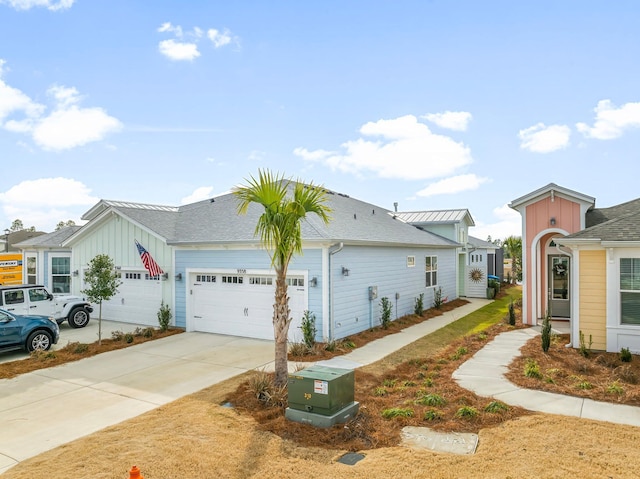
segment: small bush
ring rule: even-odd
[[[264,370],[259,370],[250,376],[246,386],[247,391],[253,394],[259,401],[265,401],[268,396],[268,391],[273,387],[273,379],[271,375]]]
[[[491,402],[485,406],[484,410],[487,412],[492,413],[499,413],[505,411],[506,411],[510,408],[507,405],[499,401],[493,401]]]
[[[464,406],[458,409],[458,410],[455,414],[456,417],[461,418],[471,418],[476,417],[479,413],[477,409],[471,406]]]
[[[552,326],[550,318],[550,313],[549,315],[548,311],[543,321],[542,329],[541,333],[542,339],[542,349],[545,354],[549,350],[551,342],[551,328]]]
[[[588,346],[586,345],[584,335],[582,331],[579,331],[579,352],[582,356],[586,358],[590,356],[591,352],[592,340],[592,336],[590,333],[589,338],[589,344]]]
[[[409,408],[389,408],[391,409],[386,409],[381,412],[382,416],[386,419],[392,419],[398,417],[413,417],[414,413],[413,409]]]
[[[303,342],[293,342],[289,344],[289,355],[296,357],[301,357],[310,354],[311,352],[310,348]]]
[[[443,416],[441,412],[435,409],[430,409],[425,412],[423,416],[423,419],[427,421],[434,421],[442,419]]]
[[[581,381],[576,384],[576,386],[577,388],[583,390],[588,390],[593,388],[593,385],[588,381]]]
[[[356,343],[351,340],[347,339],[345,339],[341,341],[341,348],[348,349],[355,349],[356,347]]]
[[[78,343],[80,342],[76,343],[72,350],[72,353],[77,354],[82,354],[86,353],[89,349],[89,345],[85,343]]]
[[[512,326],[516,324],[516,319],[515,306],[512,298],[510,302],[508,312],[508,324]]]
[[[451,356],[451,360],[457,360],[461,358],[464,355],[468,353],[468,349],[465,347],[459,347],[454,355]]]
[[[383,329],[388,329],[391,323],[391,319],[392,309],[391,301],[386,297],[382,297],[380,302],[381,312],[381,317],[380,321]]]
[[[383,384],[383,386],[392,388],[396,386],[397,380],[395,379],[384,379]]]
[[[419,393],[418,398],[413,403],[422,405],[431,406],[442,406],[446,404],[446,400],[441,396],[437,394],[427,394]]]
[[[630,365],[624,365],[620,366],[614,370],[614,376],[619,380],[627,384],[638,384],[639,380],[637,373],[632,369]]]
[[[402,385],[405,387],[415,387],[416,385],[415,381],[407,380],[405,381],[404,381]]]
[[[438,289],[434,290],[434,308],[439,309],[437,310],[441,309],[442,305],[444,302],[442,295],[442,287],[438,287]]]
[[[303,334],[303,341],[306,346],[310,349],[314,347],[316,341],[315,340],[316,332],[317,332],[315,324],[316,319],[315,314],[305,309],[302,320],[300,328]]]
[[[117,330],[118,331],[113,331],[111,334],[111,339],[115,342],[119,342],[124,340],[125,333],[123,331]]]
[[[616,380],[606,388],[607,393],[612,394],[622,395],[624,393],[624,389],[623,388],[620,384],[618,380]]]
[[[328,341],[325,345],[324,349],[329,352],[334,352],[337,348],[337,344],[335,340]]]
[[[432,387],[434,383],[433,380],[433,378],[429,377],[423,381],[423,385],[427,387]]]
[[[142,332],[142,336],[145,338],[151,338],[154,336],[155,332],[154,328],[150,327],[146,327],[148,328],[144,328]]]
[[[387,389],[384,387],[376,387],[374,391],[374,395],[379,397],[386,396],[388,393]]]
[[[629,349],[630,348],[621,348],[621,350],[619,356],[621,361],[624,362],[631,362],[632,360],[632,355]]]
[[[125,333],[124,338],[125,342],[128,344],[130,344],[134,342],[134,335],[131,333]]]
[[[424,311],[424,293],[420,293],[420,295],[415,299],[414,312],[414,313],[419,316],[423,316],[422,315]]]
[[[161,332],[164,332],[168,330],[172,317],[172,315],[170,307],[162,301],[157,316]]]
[[[537,362],[533,359],[529,358],[526,362],[524,370],[524,374],[526,377],[538,379],[542,379],[542,374],[539,366]]]

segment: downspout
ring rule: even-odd
[[[556,242],[555,247],[558,252],[564,255],[568,255],[571,260],[571,270],[575,269],[574,268],[573,254],[569,251],[562,250],[560,245]],[[571,295],[571,301],[570,305],[571,309],[571,315],[574,316],[575,312],[573,311],[573,307],[575,304],[574,297],[575,297],[573,289],[573,284],[575,284],[575,280],[572,280]],[[573,341],[574,337],[573,330],[573,318],[571,321],[570,335],[570,339],[569,343],[564,346],[569,348],[573,347]],[[573,277],[573,274],[570,275]]]
[[[341,242],[333,245],[329,248],[329,266],[328,270],[329,290],[329,319],[328,324],[329,328],[328,333],[328,340],[332,342],[333,338],[334,306],[334,302],[332,270],[332,256],[341,251],[345,245]],[[335,249],[330,249],[335,247]]]

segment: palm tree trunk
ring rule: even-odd
[[[288,304],[288,295],[286,279],[286,270],[279,268],[277,270],[275,299],[273,320],[275,344],[275,386],[280,387],[287,385],[288,377],[287,342],[289,325],[291,321],[290,316],[290,310]]]

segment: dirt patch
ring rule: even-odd
[[[149,327],[150,328],[137,328],[134,332],[124,333],[114,339],[102,339],[100,346],[98,342],[88,343],[71,342],[63,348],[57,350],[41,351],[34,351],[28,358],[4,363],[0,365],[0,379],[9,379],[22,374],[67,363],[94,356],[101,353],[128,347],[180,333],[185,330],[173,328],[163,332],[157,329]]]
[[[579,349],[565,347],[569,342],[569,335],[559,335],[554,337],[548,352],[544,353],[541,346],[541,337],[530,339],[521,349],[522,355],[513,361],[506,376],[511,382],[525,388],[534,389],[614,403],[640,406],[640,357],[631,354],[631,362],[622,362],[619,353],[614,353],[586,351],[586,356],[580,353]],[[540,376],[530,377],[525,376],[525,369],[536,368]]]

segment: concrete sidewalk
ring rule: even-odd
[[[514,358],[520,355],[520,348],[530,339],[540,334],[536,327],[502,333],[457,369],[452,376],[460,386],[481,396],[492,397],[510,405],[522,407],[529,410],[547,413],[578,417],[620,424],[640,426],[640,407],[607,403],[547,392],[520,388],[507,380],[504,376]]]

